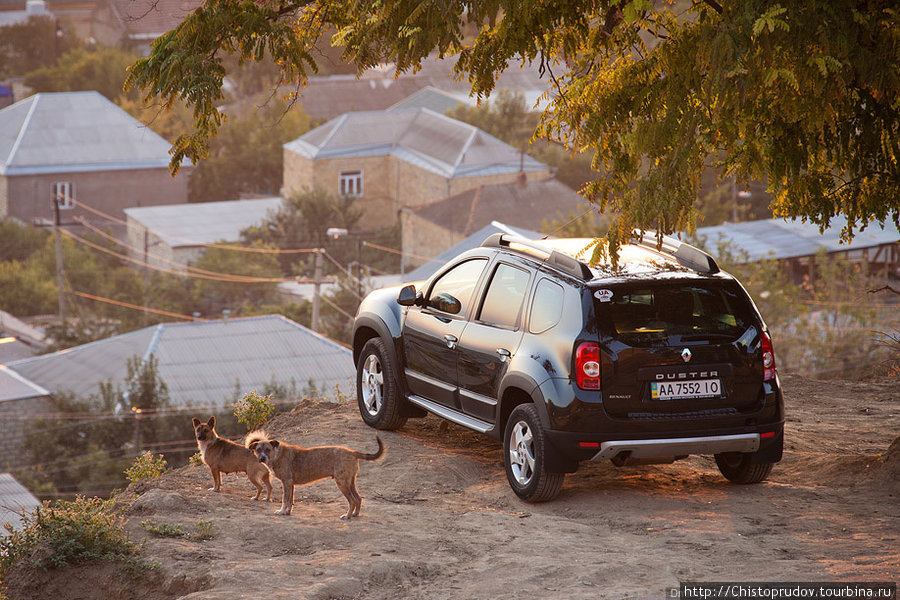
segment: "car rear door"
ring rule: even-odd
[[[498,262],[493,269],[474,318],[466,327],[459,342],[458,373],[459,392],[461,407],[464,412],[486,422],[494,422],[500,383],[523,337],[521,326],[523,308],[531,277],[529,270],[503,262]]]
[[[751,408],[761,400],[763,374],[760,349],[762,324],[746,293],[735,281],[722,279],[691,279],[679,281],[632,282],[606,286],[594,291],[595,309],[601,330],[608,336],[601,353],[601,383],[605,409],[610,415],[621,418],[663,418],[668,415],[724,416]]]

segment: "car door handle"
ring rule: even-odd
[[[448,348],[452,350],[456,348],[458,342],[458,338],[450,334],[443,335],[443,338]]]
[[[509,361],[511,357],[511,352],[504,348],[499,348],[495,350],[500,357],[501,362],[505,362]]]

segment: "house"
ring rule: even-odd
[[[184,267],[195,262],[209,245],[218,242],[239,242],[241,230],[261,223],[269,214],[277,211],[284,201],[279,197],[202,203],[179,204],[125,209],[126,219],[126,233],[131,257],[156,267],[184,271]]]
[[[420,264],[423,259],[438,255],[494,221],[500,221],[510,226],[541,232],[554,220],[565,222],[573,213],[578,214],[590,209],[590,204],[582,197],[559,181],[552,179],[520,183],[508,183],[480,186],[423,206],[401,210],[402,249],[410,264]]]
[[[528,181],[540,181],[551,177],[550,168],[478,128],[424,108],[384,111],[351,112],[337,118],[284,145],[284,193],[320,186],[336,195],[355,197],[368,230],[380,229],[396,223],[401,209],[418,207],[485,185],[517,182],[521,172]]]
[[[124,390],[127,374],[127,361],[135,356],[147,361],[152,355],[157,361],[157,374],[167,385],[172,405],[176,407],[194,406],[212,408],[226,406],[244,394],[273,384],[302,393],[304,389],[313,388],[328,395],[339,385],[343,393],[352,393],[355,373],[351,352],[338,344],[280,315],[262,316],[160,324],[54,353],[8,363],[5,367],[12,376],[28,382],[34,390],[23,390],[22,395],[35,394],[44,389],[51,394],[68,391],[83,399],[100,394],[100,383],[110,381]]]
[[[51,395],[49,391],[0,363],[0,469],[13,469],[22,465],[21,452],[25,439],[29,421],[38,418],[52,409]]]
[[[126,208],[153,205],[186,203],[191,165],[185,164],[177,177],[172,177],[168,169],[170,144],[161,137],[97,92],[40,93],[0,110],[0,218],[13,217],[26,222],[54,222],[54,204],[58,202],[62,222],[72,222],[76,216],[95,221],[102,214],[124,220]]]
[[[850,243],[841,243],[841,231],[846,225],[846,218],[842,216],[832,218],[830,226],[823,231],[817,225],[796,219],[768,219],[727,224],[696,229],[696,239],[709,251],[715,255],[719,245],[725,245],[735,254],[740,262],[753,262],[766,259],[772,259],[781,262],[796,281],[802,280],[804,276],[813,276],[814,260],[820,250],[831,256],[842,256],[852,262],[865,263],[870,273],[884,273],[886,277],[900,278],[900,231],[893,222],[888,221],[882,226],[876,223],[870,224],[865,230],[857,230]]]
[[[99,3],[94,11],[92,36],[100,43],[108,45],[122,45],[132,49],[142,56],[149,55],[151,43],[163,34],[175,28],[188,15],[202,5],[202,0],[106,0]]]
[[[9,473],[0,473],[0,524],[10,523],[14,528],[18,528],[22,523],[20,515],[30,513],[42,503],[23,486]],[[0,529],[0,537],[6,535],[6,530]]]
[[[57,21],[59,34],[66,35],[73,35],[84,40],[90,40],[92,32],[92,13],[103,0],[0,0],[0,26],[23,22],[32,16],[49,15]]]
[[[456,61],[452,58],[442,59],[435,54],[422,61],[421,68],[415,73],[406,73],[395,75],[395,64],[389,64],[367,70],[360,76],[344,74],[309,78],[306,86],[300,90],[299,99],[304,111],[316,122],[326,121],[350,112],[377,111],[395,107],[428,107],[442,113],[459,103],[475,104],[476,100],[470,96],[471,87],[469,83],[454,76],[452,71]],[[540,106],[542,95],[548,90],[549,82],[541,72],[540,65],[535,62],[522,65],[512,64],[497,79],[496,90],[505,89],[521,93],[528,107]],[[407,102],[403,101],[426,88],[432,91]],[[443,98],[438,97],[438,92],[443,92]],[[448,99],[453,101],[452,105],[447,105]],[[295,91],[286,87],[285,92]]]

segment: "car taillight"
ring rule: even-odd
[[[599,347],[597,343],[589,342],[585,342],[578,346],[576,352],[576,362],[575,366],[576,376],[576,383],[579,388],[587,390],[600,390],[600,378]]]
[[[763,367],[763,380],[768,381],[774,379],[776,375],[776,366],[772,342],[770,336],[766,333],[762,333],[761,338],[761,348]]]

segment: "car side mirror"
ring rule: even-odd
[[[414,285],[410,284],[403,287],[400,291],[397,300],[398,304],[405,306],[421,305],[421,293],[417,293]]]
[[[433,308],[449,314],[458,314],[461,310],[461,305],[460,301],[450,294],[445,292],[443,292],[434,296],[429,303]]]

